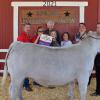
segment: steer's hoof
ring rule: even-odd
[[[25,87],[25,90],[31,92],[32,90],[32,88],[30,87]]]
[[[99,94],[95,92],[89,95],[94,96],[100,96],[100,94]]]
[[[56,87],[47,87],[50,89],[54,89]]]
[[[69,96],[67,96],[67,100],[73,100],[73,97]]]

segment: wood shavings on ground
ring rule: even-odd
[[[31,86],[33,90],[32,92],[27,92],[27,91],[23,89],[23,96],[24,100],[68,100],[67,97],[68,85],[60,87],[57,87],[53,89],[51,89],[43,87],[33,86],[31,81]],[[91,96],[89,95],[95,91],[95,78],[92,78],[90,86],[88,86],[87,99],[88,100],[100,100],[100,96],[94,97],[95,96]],[[10,100],[9,97],[9,86],[10,82],[9,77],[6,82],[5,89],[6,93],[4,94],[6,94],[2,99],[2,95],[1,86],[0,89],[0,100]],[[80,100],[79,95],[78,87],[76,83],[74,91],[74,100]],[[0,77],[0,82],[2,78],[3,77]]]

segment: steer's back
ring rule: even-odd
[[[80,65],[81,65],[84,59],[84,57],[80,55],[80,59],[78,55],[82,52],[80,47],[74,46],[74,50],[72,47],[67,48],[53,47],[47,47],[43,46],[35,45],[31,43],[22,43],[18,42],[18,43],[12,50],[8,60],[8,66],[10,66],[9,69],[8,69],[11,74],[17,74],[17,78],[19,74],[19,76],[23,76],[24,77],[29,76],[33,77],[35,81],[37,81],[42,84],[47,84],[47,85],[51,84],[52,85],[56,84],[60,85],[61,84],[65,84],[68,79],[69,81],[75,79],[77,77],[77,73],[78,71],[82,71],[84,68],[81,67]],[[80,69],[79,67],[80,66]]]

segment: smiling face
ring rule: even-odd
[[[69,34],[65,33],[63,35],[63,40],[66,41],[69,39],[68,35]]]
[[[79,27],[79,31],[81,35],[85,33],[86,31],[86,27],[84,23],[80,23]]]
[[[56,31],[51,31],[50,36],[52,36],[52,39],[55,40],[56,40],[57,36],[57,35]]]
[[[45,28],[42,27],[38,28],[37,33],[38,34],[43,34],[44,33],[44,29]]]
[[[51,30],[54,28],[54,24],[56,24],[52,21],[48,21],[47,24],[48,29]]]
[[[100,34],[100,23],[98,23],[96,29],[96,30],[99,36]]]
[[[24,30],[28,35],[30,33],[31,29],[31,25],[27,24],[24,26]]]

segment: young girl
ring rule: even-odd
[[[64,32],[62,36],[61,46],[63,47],[64,46],[71,46],[72,44],[72,43],[69,39],[69,33],[68,32]]]
[[[52,30],[50,33],[50,36],[52,36],[52,41],[50,45],[51,46],[57,47],[60,46],[57,40],[57,31],[56,30]]]
[[[72,43],[69,39],[69,33],[68,32],[64,32],[62,36],[61,46],[63,47],[66,46],[71,46],[72,44]],[[70,81],[69,87],[69,91],[67,95],[68,95],[68,99],[72,99],[73,95],[73,91],[75,83],[73,80],[71,83]]]
[[[41,45],[50,46],[50,45],[52,41],[52,37],[45,34],[44,33],[44,29],[41,25],[40,27],[38,27],[37,31],[37,35],[34,36],[32,40],[33,40],[33,43]]]

